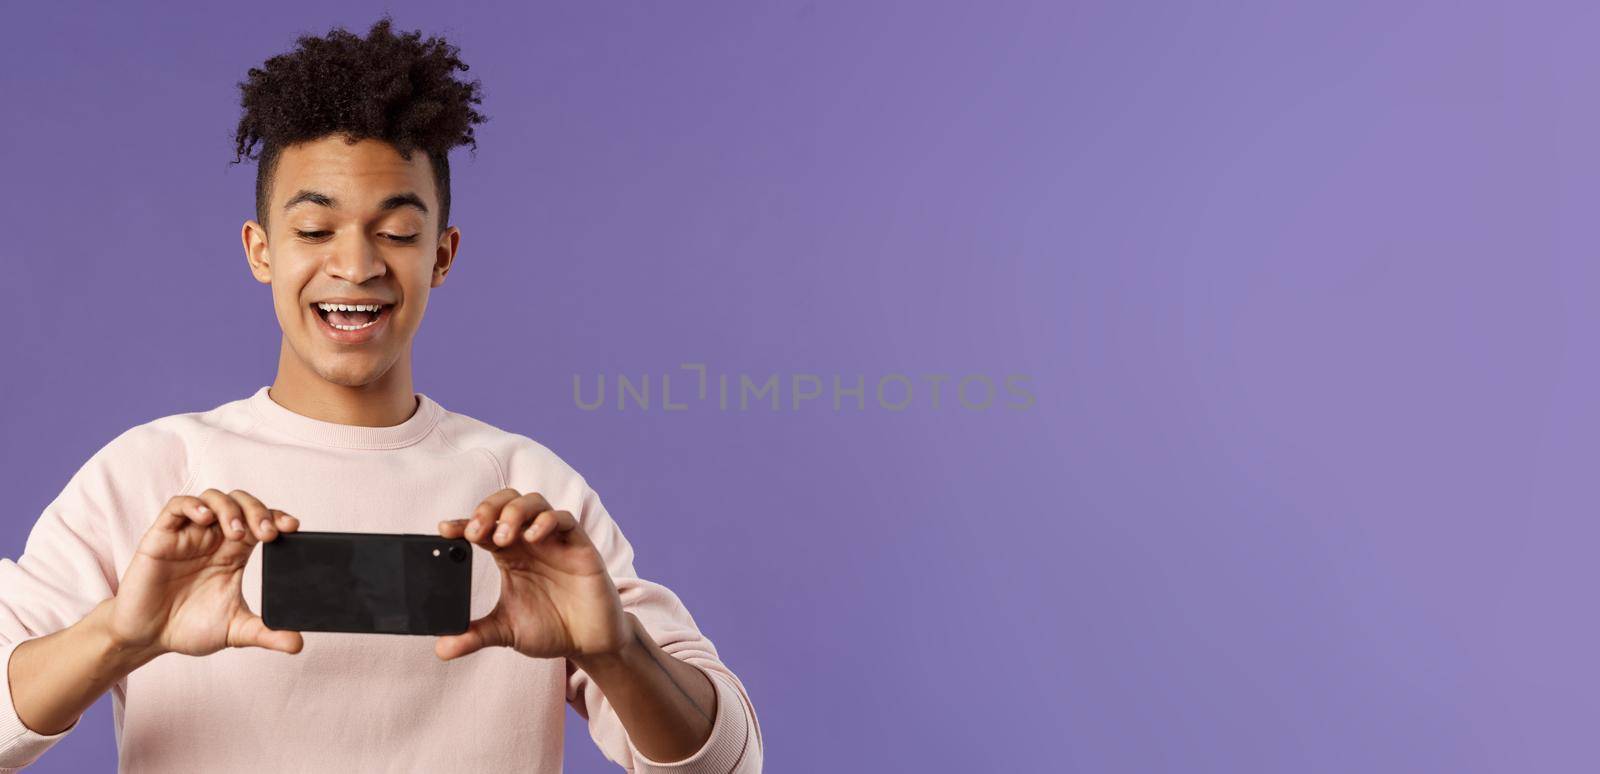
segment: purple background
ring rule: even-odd
[[[546,442],[592,481],[638,551],[637,570],[679,592],[757,702],[772,771],[1480,772],[1593,770],[1599,631],[1592,619],[1600,375],[1586,343],[1600,324],[1594,239],[1600,131],[1593,7],[1441,3],[1283,4],[574,3],[454,8],[391,3],[398,26],[449,36],[486,88],[479,156],[453,155],[459,264],[433,298],[417,347],[417,386],[447,407]],[[293,2],[224,9],[203,2],[157,13],[119,4],[6,4],[0,62],[1,285],[0,554],[16,557],[36,516],[95,449],[131,425],[240,398],[272,380],[278,336],[268,290],[249,278],[237,232],[251,212],[252,165],[229,166],[239,81],[250,66],[335,23],[363,32],[384,5]],[[799,411],[579,411],[571,376],[662,374],[687,361],[749,375],[1028,374],[1038,402],[1026,412],[932,407],[832,411],[828,394]],[[110,770],[115,760],[107,701],[36,770]],[[613,771],[569,712],[569,771]]]

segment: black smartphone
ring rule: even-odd
[[[262,545],[262,618],[267,628],[279,630],[430,635],[465,633],[469,624],[472,559],[471,543],[463,539],[448,539],[435,535],[334,532],[287,532]]]

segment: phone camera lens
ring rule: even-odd
[[[452,546],[449,550],[449,556],[453,561],[460,562],[465,560],[468,556],[467,549],[460,546]]]

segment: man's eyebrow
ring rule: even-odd
[[[289,199],[284,206],[282,210],[287,211],[304,202],[314,203],[325,207],[334,208],[337,204],[334,199],[318,192],[302,189]]]
[[[415,192],[407,192],[393,195],[385,199],[379,206],[380,211],[389,211],[404,206],[412,206],[427,215],[428,209],[423,200]]]
[[[311,203],[330,208],[338,208],[338,200],[316,191],[302,189],[287,201],[282,210],[286,211],[301,203]],[[428,208],[420,196],[413,192],[406,192],[390,196],[381,202],[379,206],[380,211],[389,211],[405,206],[412,206],[424,213],[428,213]]]

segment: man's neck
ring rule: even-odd
[[[269,389],[269,398],[291,411],[314,419],[341,424],[370,427],[387,427],[403,423],[415,413],[419,404],[413,390],[409,352],[376,381],[361,386],[347,386],[328,381],[309,369],[285,344],[282,348],[277,375]]]

